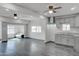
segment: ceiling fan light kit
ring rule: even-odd
[[[50,15],[52,13],[54,12],[51,10],[49,10]]]
[[[17,19],[18,18],[16,13],[14,13],[14,19]]]
[[[56,9],[60,9],[62,7],[55,7],[55,8],[51,5],[50,4],[48,8],[49,10],[50,15],[52,13],[56,13]]]

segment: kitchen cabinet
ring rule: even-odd
[[[62,39],[63,41],[62,36],[64,35],[59,34],[61,35],[57,34],[55,36],[55,42],[61,44],[62,44]]]
[[[74,46],[74,36],[72,34],[72,37],[71,35],[69,39],[67,39],[68,41],[67,40],[68,44],[68,45],[73,46]]]
[[[74,48],[78,53],[79,51],[79,35],[75,35],[75,40],[74,38],[75,45],[74,43]]]
[[[74,39],[73,35],[69,34],[63,34],[65,33],[61,34],[56,34],[55,37],[55,42],[63,45],[74,46]]]
[[[75,26],[78,27],[79,27],[79,14],[75,19]]]

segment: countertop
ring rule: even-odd
[[[79,32],[74,30],[67,31],[63,31],[60,30],[56,31],[56,34],[70,34],[75,36],[79,36]]]

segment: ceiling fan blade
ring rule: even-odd
[[[53,9],[59,9],[63,7],[57,7]]]
[[[50,10],[46,10],[41,13],[45,13],[49,11]]]
[[[56,12],[53,8],[53,13],[57,13]]]

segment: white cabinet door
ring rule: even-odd
[[[62,38],[60,34],[56,34],[55,37],[55,42],[61,44],[62,43],[62,39],[60,38]]]
[[[75,19],[75,26],[79,26],[79,17],[78,15]]]
[[[74,47],[75,49],[77,49],[75,50],[79,52],[79,35],[77,38],[76,36],[74,42],[75,40],[74,44],[75,42]]]
[[[72,35],[67,34],[64,36],[63,43],[63,44],[71,46],[74,46],[74,39]]]
[[[70,36],[69,40],[68,38],[68,43],[70,46],[74,46],[74,36]]]
[[[55,41],[57,43],[64,45],[74,46],[74,39],[72,35],[62,34],[56,34]]]
[[[62,40],[62,44],[67,45],[67,38],[63,38]]]

